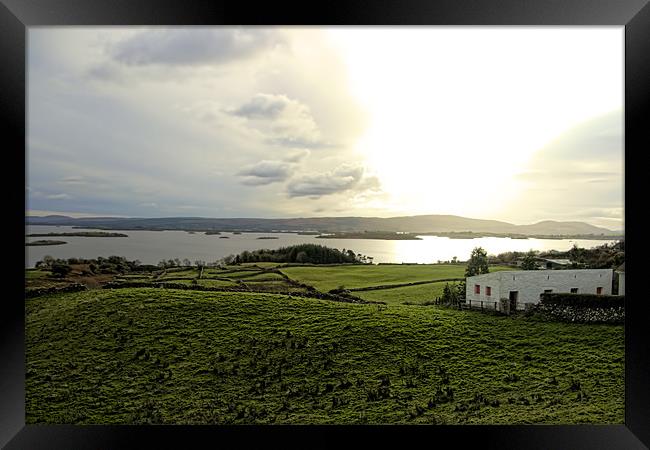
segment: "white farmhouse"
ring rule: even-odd
[[[466,299],[474,304],[483,301],[487,307],[493,308],[496,302],[497,309],[501,310],[500,299],[504,298],[510,300],[510,309],[524,309],[526,303],[538,303],[542,293],[582,293],[589,294],[612,295],[613,269],[577,269],[573,270],[540,270],[518,271],[500,271],[466,278]]]

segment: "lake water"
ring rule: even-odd
[[[56,258],[95,258],[99,256],[107,257],[112,255],[123,256],[130,260],[138,259],[144,264],[157,264],[161,259],[186,258],[193,262],[198,259],[211,262],[228,255],[263,248],[273,249],[290,245],[312,243],[340,249],[350,249],[357,253],[372,256],[375,263],[433,263],[450,260],[455,256],[462,261],[467,260],[475,247],[482,247],[491,255],[510,251],[547,250],[568,250],[575,244],[586,249],[614,241],[604,240],[564,239],[518,239],[487,237],[472,239],[452,239],[434,236],[422,236],[422,241],[391,241],[375,239],[319,239],[314,236],[304,236],[292,233],[249,233],[235,234],[224,232],[219,235],[206,235],[202,232],[190,233],[183,231],[137,231],[107,230],[126,234],[130,237],[110,238],[84,237],[30,237],[28,241],[50,239],[66,241],[63,245],[25,246],[26,267],[32,267],[46,255]],[[26,233],[43,233],[85,231],[89,230],[62,226],[29,225]],[[273,236],[279,239],[257,239],[263,236]],[[226,235],[229,239],[219,239]]]
[[[65,245],[43,246],[26,246],[26,267],[32,267],[47,254],[55,258],[94,258],[98,256],[108,257],[112,255],[123,256],[130,260],[139,260],[144,264],[157,264],[161,259],[188,258],[193,262],[198,259],[211,262],[232,254],[264,248],[273,249],[296,244],[313,243],[341,249],[351,249],[355,252],[373,257],[375,263],[432,263],[454,259],[467,260],[470,256],[472,249],[478,246],[482,247],[490,254],[497,254],[509,251],[552,250],[564,251],[576,244],[580,247],[589,248],[616,241],[608,240],[592,240],[518,239],[487,237],[472,239],[451,239],[444,237],[422,236],[422,240],[401,241],[356,239],[323,239],[290,233],[243,233],[238,235],[227,232],[217,235],[206,235],[202,232],[190,233],[183,231],[139,231],[107,230],[126,234],[130,237],[112,238],[82,237],[41,237],[25,238],[29,241],[50,239],[67,241]],[[39,233],[89,231],[91,229],[76,229],[65,226],[43,226],[29,225],[26,233]],[[261,236],[273,236],[279,239],[259,240]],[[220,239],[225,235],[229,239]]]

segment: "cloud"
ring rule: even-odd
[[[67,194],[63,193],[60,193],[56,194],[49,194],[44,197],[51,200],[66,200],[71,198],[71,196]]]
[[[305,175],[291,180],[287,187],[287,192],[290,197],[319,197],[353,190],[358,191],[379,189],[379,181],[374,177],[370,177],[364,178],[364,168],[359,166],[344,164],[331,171],[314,174]]]
[[[156,64],[163,65],[207,65],[222,64],[251,57],[261,52],[271,50],[276,46],[285,44],[284,36],[276,30],[262,29],[206,29],[185,28],[181,29],[172,29],[150,30],[140,32],[114,44],[108,51],[115,60],[127,65],[140,66]]]
[[[69,176],[63,178],[58,181],[61,183],[71,185],[83,185],[87,184],[87,180],[83,177],[79,176]]]
[[[258,94],[239,107],[231,111],[231,114],[252,119],[273,119],[278,117],[291,103],[298,104],[298,102],[293,101],[283,95]]]
[[[265,185],[286,180],[290,176],[292,168],[292,164],[286,162],[264,160],[246,168],[237,174],[245,177],[242,184],[251,185]]]
[[[115,82],[119,84],[126,85],[127,83],[127,79],[123,71],[117,64],[106,62],[101,64],[90,67],[86,72],[87,76],[94,80]]]
[[[303,160],[309,156],[311,152],[306,149],[290,153],[290,154],[282,159],[286,162],[297,163]]]
[[[353,145],[362,130],[359,120],[361,108],[350,94],[343,57],[331,46],[324,30],[272,29],[140,29],[135,28],[36,30],[30,36],[28,85],[30,89],[28,152],[29,205],[32,209],[94,212],[99,215],[195,214],[205,216],[287,216],[301,208],[286,195],[287,185],[295,175],[332,169],[339,162],[353,160]],[[331,141],[337,146],[317,153]],[[344,199],[332,196],[327,199],[337,203]],[[310,211],[315,202],[308,202]]]
[[[602,220],[623,220],[622,208],[624,176],[623,169],[623,132],[622,111],[617,110],[610,113],[595,117],[568,130],[539,150],[530,160],[525,170],[517,175],[516,180],[522,184],[518,196],[509,207],[511,217],[516,216],[518,211],[529,213],[535,210],[535,216],[526,219],[531,220],[555,219],[564,220],[577,217],[590,223],[611,226]]]
[[[318,148],[332,145],[323,140],[321,132],[308,106],[301,102],[281,94],[272,94],[258,93],[239,107],[224,111],[230,115],[246,119],[245,126],[253,129],[265,136],[265,142],[273,145],[291,148]]]

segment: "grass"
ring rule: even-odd
[[[325,423],[530,424],[624,423],[624,339],[623,326],[562,324],[433,307],[360,305],[257,293],[203,292],[141,288],[137,289],[95,290],[34,298],[26,300],[26,422],[94,424],[168,423],[181,424],[280,423],[315,424]]]
[[[194,269],[185,269],[187,270],[173,271],[169,271],[165,273],[161,279],[172,278],[189,278],[187,279],[196,278],[199,274],[198,270]]]
[[[263,272],[261,272],[257,269],[252,269],[248,270],[242,270],[225,274],[223,276],[234,279],[241,278],[248,278],[254,276],[258,276]]]
[[[205,279],[201,279],[197,281],[199,285],[214,287],[230,287],[239,285],[236,282],[232,281],[225,280]]]
[[[437,297],[442,296],[444,287],[447,282],[440,282],[395,288],[365,291],[355,291],[353,294],[365,300],[386,302],[389,305],[393,305],[404,304],[404,302],[420,303],[428,301],[433,301]],[[456,283],[449,282],[450,287],[455,287]]]
[[[254,263],[243,263],[240,265],[244,267],[251,266],[256,266],[264,268],[272,268],[282,264],[283,263],[271,262],[256,262]]]
[[[52,274],[51,273],[50,271],[35,269],[37,270],[26,270],[26,279],[34,279],[46,277]]]
[[[246,276],[244,279],[245,282],[272,281],[280,281],[285,280],[283,276],[277,273],[272,272],[266,273],[263,272],[252,276]]]
[[[379,285],[451,278],[463,278],[466,265],[439,264],[422,265],[357,265],[328,267],[324,266],[303,266],[282,268],[281,271],[297,281],[309,284],[322,291],[327,291],[338,288],[341,284],[346,288],[355,288]],[[507,270],[512,270],[512,268],[501,266],[491,266],[490,271]]]

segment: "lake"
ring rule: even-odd
[[[65,236],[52,238],[68,242],[64,245],[33,246],[25,247],[26,267],[32,267],[46,255],[56,258],[95,258],[99,256],[107,257],[112,255],[123,256],[130,260],[138,259],[144,264],[157,264],[161,259],[186,258],[193,262],[198,259],[211,262],[228,255],[263,248],[273,249],[290,245],[312,243],[340,249],[350,249],[357,253],[372,256],[375,263],[433,263],[450,260],[455,256],[461,261],[469,259],[473,248],[482,247],[493,255],[509,251],[548,250],[569,250],[574,244],[584,248],[590,248],[607,243],[617,242],[612,240],[560,239],[517,239],[490,237],[471,239],[453,239],[435,236],[422,236],[422,241],[391,241],[375,239],[322,239],[290,233],[251,233],[233,234],[225,231],[218,235],[207,235],[202,232],[189,233],[185,231],[141,231],[103,230],[122,233],[130,236],[113,238]],[[27,233],[58,233],[91,230],[60,226],[31,225],[26,228]],[[50,238],[42,237],[26,238],[28,242]],[[279,239],[257,239],[271,236]],[[229,239],[219,239],[226,235]]]
[[[225,231],[218,235],[206,235],[202,232],[189,233],[185,231],[139,231],[105,230],[126,234],[130,237],[105,238],[97,237],[56,237],[51,239],[67,241],[66,245],[46,246],[26,246],[26,267],[32,267],[47,254],[55,258],[94,258],[98,256],[108,257],[112,255],[123,256],[130,260],[139,260],[144,264],[157,264],[161,259],[188,258],[193,262],[200,259],[210,263],[227,255],[264,248],[272,249],[296,244],[313,243],[340,249],[351,249],[355,252],[373,257],[375,263],[432,263],[454,259],[467,260],[470,256],[472,249],[478,246],[483,247],[491,255],[510,251],[547,250],[567,251],[575,244],[586,249],[616,240],[527,239],[516,239],[489,237],[470,239],[451,239],[446,237],[422,236],[422,240],[401,241],[358,239],[320,239],[312,236],[289,233],[251,233],[233,234]],[[87,231],[91,229],[77,229],[67,226],[43,226],[31,225],[26,228],[27,233],[41,233]],[[41,237],[26,238],[28,242],[51,238]],[[270,236],[279,239],[257,239]],[[225,235],[229,239],[220,239]]]

